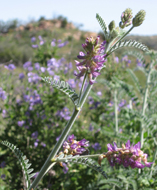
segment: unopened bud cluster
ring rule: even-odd
[[[129,8],[127,9],[122,13],[121,18],[121,22],[119,23],[119,27],[123,29],[124,28],[132,24],[133,24],[134,27],[140,26],[143,22],[145,18],[146,12],[144,10],[140,10],[135,16],[132,20],[132,16],[133,18],[132,14],[132,10]]]
[[[116,143],[114,141],[114,146],[110,145],[112,144],[107,144],[108,150],[108,151],[104,156],[103,154],[103,158],[107,158],[107,161],[108,159],[110,165],[113,166],[117,163],[117,164],[122,165],[125,167],[138,168],[150,167],[153,162],[147,162],[147,157],[149,156],[139,149],[141,148],[140,142],[139,142],[133,146],[134,145],[130,145],[130,141],[128,140],[126,144],[127,145],[122,144],[122,148],[118,148]],[[99,164],[101,164],[100,159],[102,162],[102,158],[99,158]]]
[[[79,140],[81,141],[76,141],[75,138],[74,134],[70,135],[67,139],[68,140],[63,143],[63,153],[67,155],[79,155],[85,152],[87,149],[86,147],[90,146],[89,145],[88,141],[85,139]]]

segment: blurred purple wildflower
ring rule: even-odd
[[[4,89],[0,88],[0,98],[2,98],[3,102],[7,97],[6,92],[2,90]]]
[[[61,119],[64,118],[65,120],[69,120],[70,118],[70,112],[68,108],[66,107],[63,108],[63,109],[59,111],[59,109],[56,114],[56,115],[60,117]]]
[[[37,139],[38,135],[38,131],[34,131],[36,132],[33,132],[31,136],[33,139]]]
[[[64,175],[65,174],[68,172],[69,168],[68,169],[67,164],[63,163],[62,163]]]
[[[46,68],[44,67],[39,68],[42,70],[40,71],[44,73],[46,70]]]
[[[35,63],[34,65],[36,70],[39,70],[40,68],[40,64],[39,63]]]
[[[28,82],[33,83],[37,83],[40,79],[41,81],[41,77],[38,76],[38,74],[30,72],[26,75],[28,75]]]
[[[41,141],[41,146],[46,147],[46,144],[42,142]]]
[[[35,36],[34,38],[33,36],[31,39],[31,42],[35,42],[36,40]]]
[[[100,92],[99,90],[97,93],[98,96],[101,96],[102,94],[101,90]]]
[[[36,44],[32,44],[32,48],[36,49],[37,47],[38,49],[38,45]]]
[[[71,88],[76,88],[76,84],[75,79],[69,79],[68,82]]]
[[[2,161],[0,165],[0,168],[5,168],[6,166],[6,162],[4,161]]]
[[[100,150],[101,148],[100,144],[97,142],[91,146],[96,150]]]
[[[24,73],[20,73],[19,76],[20,81],[21,80],[25,77]]]
[[[1,179],[3,179],[4,180],[6,176],[7,175],[3,174],[1,175]]]
[[[89,130],[89,131],[93,131],[94,129],[94,128],[90,123]]]
[[[116,63],[119,63],[119,58],[117,57],[115,57],[114,60]]]
[[[14,64],[9,64],[8,66],[4,66],[5,68],[11,71],[12,71],[16,68]]]
[[[21,120],[23,121],[18,121],[17,123],[19,127],[22,127],[24,125],[25,121]]]

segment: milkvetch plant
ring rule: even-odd
[[[2,141],[2,143],[11,149],[15,154],[22,166],[23,174],[25,177],[25,184],[24,188],[31,190],[36,188],[43,177],[47,173],[53,168],[56,163],[60,163],[61,166],[64,167],[64,173],[66,173],[67,169],[66,163],[79,163],[84,164],[95,170],[107,178],[107,172],[104,172],[100,165],[104,159],[108,160],[109,164],[113,167],[116,165],[122,165],[127,168],[130,166],[132,168],[138,168],[151,167],[153,162],[147,162],[147,154],[140,150],[140,142],[134,145],[130,145],[129,139],[126,144],[122,144],[122,148],[118,148],[117,144],[114,141],[114,146],[107,144],[108,152],[104,153],[90,155],[88,150],[89,144],[88,139],[84,139],[80,140],[73,135],[68,136],[72,127],[80,112],[91,90],[93,85],[95,85],[97,77],[102,74],[109,55],[120,48],[125,47],[134,47],[144,51],[148,51],[148,48],[144,45],[138,42],[129,40],[130,41],[122,41],[125,37],[133,28],[141,25],[145,17],[145,11],[141,11],[133,18],[131,9],[126,9],[121,16],[121,21],[118,28],[115,26],[115,22],[111,20],[107,31],[107,27],[103,19],[97,13],[96,17],[104,33],[105,41],[99,43],[99,36],[95,39],[92,37],[88,37],[82,46],[85,52],[81,51],[77,57],[81,61],[75,60],[78,72],[73,73],[78,78],[83,77],[83,82],[78,95],[67,82],[61,81],[56,76],[53,80],[51,77],[44,77],[42,78],[46,83],[62,92],[68,97],[70,98],[74,106],[73,112],[70,118],[68,114],[64,115],[64,110],[59,111],[56,115],[68,120],[67,124],[58,139],[55,145],[41,169],[36,175],[32,173],[33,169],[29,169],[30,165],[28,160],[18,148],[12,144],[6,141]],[[34,92],[30,91],[30,95],[25,95],[24,97],[25,101],[29,103],[29,110],[33,110],[35,104],[43,104],[39,94],[35,90]],[[31,63],[27,62],[24,66],[29,71],[28,76],[28,81],[34,85],[42,79],[37,74],[31,72]],[[38,136],[38,131],[32,133],[32,137],[35,141],[33,145],[38,146],[39,141]],[[48,72],[52,71],[53,61],[55,60],[51,60],[48,64]],[[45,72],[44,67],[40,68],[36,62],[35,68],[43,73]],[[16,123],[21,127],[26,123],[22,120]],[[141,134],[142,146],[143,144],[143,129],[141,126]],[[5,98],[5,91],[1,90],[1,97]],[[132,24],[131,28],[127,31],[122,30],[126,27],[130,26]],[[44,45],[44,40],[40,37],[40,45]],[[92,158],[98,158],[98,166]],[[115,131],[118,133],[118,123],[117,122]],[[21,74],[18,78],[23,79],[24,75]],[[116,89],[115,92],[115,102],[117,106],[116,93]],[[35,176],[35,180],[31,181],[32,176]],[[115,120],[117,121],[117,114],[115,114]],[[55,46],[55,41],[53,41],[52,46]],[[35,38],[32,38],[32,42],[34,42]],[[115,112],[117,112],[117,107],[115,107]],[[47,146],[41,142],[42,146]],[[33,47],[37,49],[37,46]]]

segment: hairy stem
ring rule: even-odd
[[[50,154],[40,171],[38,175],[33,182],[30,188],[28,189],[31,190],[32,188],[35,189],[35,188],[38,184],[41,179],[46,173],[47,171],[48,173],[48,168],[52,168],[50,166],[51,159],[55,157],[65,140],[71,129],[84,103],[92,87],[92,85],[88,84],[87,88],[86,89],[81,97],[80,102],[80,109],[76,109],[74,110],[72,115],[66,126],[63,131],[58,141],[53,149]],[[96,78],[95,79],[96,81]]]
[[[152,69],[154,62],[152,61],[150,65],[149,71],[147,77],[146,86],[144,96],[143,103],[142,112],[142,116],[145,116],[145,113],[147,105],[147,101],[149,89],[149,84],[151,81],[150,80]],[[143,134],[144,136],[144,124],[142,121],[140,129],[140,135],[141,149],[143,147],[144,139]]]
[[[117,91],[115,88],[114,93],[114,103],[115,117],[115,133],[117,136],[118,132],[118,116],[117,103]]]

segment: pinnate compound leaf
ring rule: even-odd
[[[79,97],[77,93],[71,88],[67,82],[63,81],[52,80],[52,78],[50,77],[45,77],[41,79],[43,80],[51,85],[55,88],[59,89],[60,91],[64,93],[71,99],[75,106],[77,106]]]
[[[31,184],[30,180],[35,174],[36,173],[29,174],[35,169],[28,169],[31,165],[32,164],[28,164],[28,160],[29,162],[28,158],[26,161],[25,158],[26,160],[26,156],[22,155],[24,154],[18,149],[20,148],[16,148],[16,146],[6,141],[3,141],[0,143],[6,146],[11,149],[14,153],[15,155],[18,159],[22,167],[22,168],[25,178],[26,187],[29,188]]]
[[[96,17],[105,35],[106,33],[107,35],[107,27],[105,22],[99,14],[97,12]]]
[[[98,172],[102,175],[103,175],[103,177],[107,178],[107,176],[105,172],[103,171],[102,167],[98,166],[94,160],[90,158],[88,158],[84,156],[81,156],[84,158],[80,158],[82,157],[78,155],[74,156],[69,156],[62,154],[61,158],[62,157],[61,159],[60,156],[56,158],[55,162],[64,162],[69,163],[82,164],[87,166],[93,169]]]
[[[116,50],[120,49],[118,48],[127,47],[134,47],[142,50],[143,51],[148,52],[149,51],[147,46],[141,43],[134,40],[135,41],[130,40],[128,41],[121,41],[117,43],[117,44],[112,46],[109,51],[110,52],[107,52],[108,55],[115,51]]]

